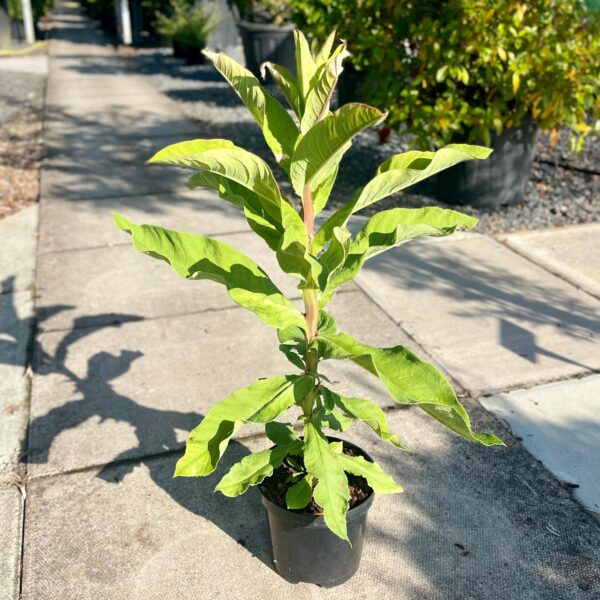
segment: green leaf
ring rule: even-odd
[[[336,454],[337,455],[342,455],[343,451],[343,442],[341,441],[331,441],[333,442],[329,442],[329,446],[332,452]]]
[[[351,247],[351,237],[349,231],[345,228],[334,228],[332,237],[329,245],[327,249],[322,255],[319,260],[324,269],[321,275],[320,286],[322,290],[326,290],[329,282],[343,267],[347,259],[349,251]],[[329,302],[330,296],[324,296],[321,301],[322,306]]]
[[[342,71],[342,63],[349,54],[346,49],[346,44],[342,43],[334,52],[328,60],[317,68],[312,80],[309,91],[306,97],[305,105],[300,124],[301,133],[306,134],[317,121],[329,113],[329,109],[331,98],[339,77]]]
[[[246,422],[265,423],[271,421],[305,396],[312,386],[312,378],[288,375],[273,377],[259,381],[235,392],[211,408],[200,424],[189,435],[184,456],[178,461],[174,476],[205,476],[213,472],[230,439],[240,428]]]
[[[349,246],[345,260],[328,278],[329,288],[324,300],[330,298],[333,290],[356,276],[366,260],[380,253],[414,239],[424,236],[438,237],[450,235],[459,227],[472,228],[477,224],[477,219],[456,211],[434,207],[415,209],[396,208],[380,212],[370,218]],[[332,230],[332,239],[327,250],[322,256],[321,261],[339,245],[337,238],[339,227]]]
[[[312,478],[310,475],[306,475],[295,484],[288,489],[286,493],[286,504],[288,509],[293,510],[300,510],[306,507],[310,502],[312,498]]]
[[[264,79],[267,69],[283,93],[290,107],[300,120],[304,110],[303,100],[298,89],[298,83],[296,78],[292,73],[282,66],[270,62],[266,62],[261,65],[261,73]]]
[[[316,124],[299,141],[293,153],[290,171],[290,178],[295,191],[300,197],[305,186],[309,186],[314,189],[330,176],[333,168],[338,165],[344,153],[350,146],[351,141],[354,136],[366,128],[376,125],[385,119],[386,115],[377,109],[363,104],[353,103],[345,105],[332,114],[328,115]]]
[[[317,67],[321,65],[327,61],[330,57],[332,48],[335,41],[336,32],[334,29],[328,36],[318,52],[315,57],[315,62]]]
[[[344,332],[335,334],[320,334],[319,341],[321,356],[326,359],[349,359],[379,378],[393,400],[402,405],[417,405],[428,414],[455,432],[472,441],[476,441],[484,445],[503,445],[502,441],[492,434],[473,432],[467,412],[458,400],[452,388],[445,378],[431,365],[421,360],[407,349],[401,346],[382,349],[363,344]]]
[[[349,495],[348,482],[339,455],[332,451],[326,438],[314,423],[308,421],[305,425],[304,462],[308,473],[316,477],[318,482],[313,491],[314,500],[323,510],[323,514],[326,525],[333,533],[342,539],[348,541],[346,515],[348,508]]]
[[[272,250],[277,251],[283,232],[282,217],[270,214],[265,210],[261,197],[243,186],[220,175],[204,171],[199,171],[188,180],[189,188],[202,187],[216,190],[221,198],[243,208],[244,215],[252,230],[262,238]],[[282,198],[282,214],[287,204]]]
[[[487,148],[462,144],[447,145],[436,152],[429,152],[411,151],[393,156],[380,166],[375,177],[355,195],[353,199],[330,216],[316,234],[313,243],[313,251],[317,252],[327,244],[334,227],[345,226],[350,216],[363,208],[411,186],[437,173],[466,160],[487,158],[492,151]]]
[[[301,97],[305,100],[308,94],[310,88],[310,84],[316,70],[316,65],[307,41],[303,33],[299,30],[294,30],[296,65],[298,77],[298,87]]]
[[[435,152],[426,152],[412,151],[392,156],[378,167],[377,175],[361,191],[353,211],[353,213],[388,196],[402,190],[435,174],[462,162],[475,159],[483,160],[488,158],[493,150],[483,147],[464,144],[452,144],[444,147]]]
[[[265,427],[267,437],[275,444],[281,446],[290,444],[299,440],[298,436],[294,431],[292,425],[288,423],[281,423],[276,421],[268,422]]]
[[[156,153],[148,162],[167,164],[193,168],[212,174],[213,178],[192,178],[191,182],[193,186],[200,184],[217,189],[229,182],[235,185],[232,191],[236,203],[240,203],[240,196],[244,198],[244,192],[250,192],[250,196],[257,196],[265,210],[274,217],[281,220],[282,204],[287,203],[282,197],[274,177],[268,165],[256,155],[241,148],[226,140],[191,140],[170,145]]]
[[[277,251],[277,259],[282,270],[292,276],[300,279],[304,283],[299,287],[306,287],[315,288],[322,269],[321,263],[308,252],[308,239],[305,226],[298,214],[291,208],[283,213],[283,231]]]
[[[298,130],[292,118],[280,103],[267,93],[253,74],[226,55],[209,52],[205,50],[204,53],[234,89],[260,127],[267,143],[279,164],[287,171],[290,159],[299,134]]]
[[[342,465],[345,471],[354,475],[364,477],[369,485],[375,493],[381,494],[398,493],[402,492],[403,488],[395,482],[391,476],[385,473],[381,467],[375,463],[368,461],[363,456],[350,456],[343,454],[341,458]]]
[[[247,491],[248,487],[259,484],[267,477],[271,476],[275,468],[279,467],[285,458],[294,448],[299,449],[302,445],[301,440],[294,443],[266,450],[261,452],[250,454],[234,465],[222,479],[216,487],[214,491],[220,491],[226,496],[233,497],[238,496]]]
[[[332,164],[328,172],[320,178],[320,182],[314,187],[313,194],[314,214],[317,215],[324,209],[328,201],[339,170],[339,164]]]
[[[350,428],[354,420],[353,417],[349,416],[338,410],[328,410],[321,408],[313,413],[313,421],[317,423],[321,427],[326,427],[339,432],[345,432]]]
[[[281,194],[271,171],[266,163],[257,156],[224,140],[196,140],[172,145],[157,153],[150,161],[200,169],[189,181],[189,187],[203,186],[217,190],[222,198],[243,207],[245,217],[253,231],[263,238],[269,247],[276,252],[279,264],[285,272],[303,280],[310,286],[320,273],[320,264],[307,253],[308,240],[305,226],[300,216]]]
[[[190,186],[201,185],[217,189],[221,197],[243,207],[246,218],[251,228],[264,239],[270,248],[275,251],[280,267],[287,273],[304,281],[311,287],[318,277],[321,269],[319,262],[307,252],[308,240],[305,226],[300,216],[288,202],[282,197],[270,170],[262,159],[240,148],[232,147],[219,152],[195,153],[196,142],[186,142],[166,149],[157,154],[154,160],[199,168],[205,167],[208,161],[214,173],[198,173],[190,179]]]
[[[298,368],[303,371],[306,369],[305,359],[304,358],[305,354],[298,351],[296,347],[283,343],[279,345],[279,349],[285,356],[289,362]]]
[[[367,425],[382,439],[401,449],[406,449],[400,441],[397,435],[390,432],[388,426],[387,419],[383,410],[372,401],[359,398],[347,397],[332,391],[324,387],[320,387],[321,391],[323,395],[328,397],[328,401],[338,407],[346,414],[352,418],[361,420]]]
[[[225,285],[230,296],[236,303],[253,312],[267,324],[277,328],[283,328],[291,326],[305,327],[305,319],[289,300],[285,298],[263,270],[248,257],[224,243],[204,236],[174,231],[151,225],[137,225],[113,212],[114,221],[119,228],[131,234],[134,247],[139,251],[168,262],[178,275],[190,279],[209,279]]]

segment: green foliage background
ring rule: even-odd
[[[353,63],[366,77],[365,91],[367,101],[390,111],[389,124],[405,126],[419,147],[440,146],[452,140],[480,141],[489,146],[493,132],[500,134],[504,128],[518,126],[528,114],[536,119],[543,130],[553,130],[567,124],[575,133],[574,141],[581,147],[584,134],[589,133],[600,112],[598,95],[600,42],[598,13],[579,0],[534,0],[527,2],[508,0],[440,0],[399,2],[395,0],[292,0],[296,12],[295,21],[319,40],[335,27],[341,39],[347,39]]]
[[[196,6],[189,0],[171,0],[168,4],[167,10],[156,10],[155,15],[155,20],[154,24],[158,33],[185,47],[196,48],[203,48],[211,34],[219,23],[219,18],[213,6],[203,5]]]
[[[52,0],[31,0],[32,9],[34,20],[37,21],[48,12],[49,12],[52,6],[53,2]],[[7,10],[8,14],[11,19],[21,21],[22,19],[22,4],[21,0],[7,0]]]

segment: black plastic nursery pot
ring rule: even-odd
[[[296,70],[295,61],[295,49],[293,35],[294,25],[283,25],[279,26],[268,23],[255,23],[247,21],[238,22],[238,27],[242,41],[247,68],[257,77],[260,77],[260,66],[265,62],[270,62],[278,64],[293,72]]]
[[[339,106],[353,102],[366,102],[366,95],[365,91],[366,79],[364,73],[357,71],[352,64],[347,61],[339,78],[337,89],[337,100]]]
[[[496,209],[503,205],[517,204],[522,201],[526,185],[530,177],[538,130],[538,125],[533,119],[527,119],[518,127],[507,129],[492,141],[493,154],[486,160],[467,161],[444,171],[432,177],[412,189],[417,193],[422,194],[452,205],[469,205],[479,208],[489,208]]]
[[[359,568],[367,524],[367,515],[376,495],[372,492],[367,498],[347,511],[347,530],[351,545],[334,534],[325,526],[324,517],[304,512],[288,510],[270,501],[261,490],[263,504],[267,510],[268,514],[274,564],[278,573],[285,579],[293,583],[304,582],[312,583],[324,587],[333,587],[341,584],[351,578]],[[352,449],[371,462],[372,458],[362,449],[351,443],[344,440],[344,447]],[[331,441],[341,441],[331,437],[327,437]]]
[[[184,59],[187,65],[198,65],[205,64],[207,60],[203,53],[204,47],[185,46],[173,40],[172,44],[174,57]]]

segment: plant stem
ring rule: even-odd
[[[310,186],[304,186],[302,197],[303,218],[309,240],[309,252],[311,249],[312,243],[312,239],[314,235],[314,220],[315,216],[314,211],[314,204],[312,198],[312,191]]]
[[[312,375],[314,383],[313,387],[303,400],[302,405],[304,415],[308,417],[312,415],[314,403],[317,396],[317,387],[318,349],[313,343],[318,333],[319,307],[318,303],[317,290],[312,288],[307,288],[303,290],[303,299],[305,307],[305,318],[307,325],[307,351],[305,361],[307,374]],[[303,212],[303,218],[307,233],[308,239],[308,251],[311,252],[312,248],[312,241],[314,233],[314,205],[310,186],[305,186],[303,190],[302,200]]]
[[[318,300],[317,299],[316,290],[312,289],[303,289],[303,297],[305,308],[305,318],[307,325],[307,336],[309,344],[316,338],[319,314]]]

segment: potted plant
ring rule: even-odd
[[[171,39],[173,47],[174,56],[185,59],[186,63],[190,65],[201,64],[205,62],[203,51],[209,38],[220,22],[220,18],[213,8],[206,5],[196,5],[188,0],[170,0],[170,14],[156,12],[156,30],[162,35]]]
[[[245,423],[264,423],[269,441],[264,449],[243,458],[221,479],[216,489],[228,496],[237,496],[259,485],[269,516],[275,563],[280,575],[291,581],[309,581],[326,586],[336,585],[352,576],[359,563],[368,509],[376,494],[401,492],[400,486],[360,448],[331,436],[362,420],[384,441],[403,449],[398,436],[389,430],[385,413],[372,401],[343,395],[332,388],[320,368],[321,360],[351,360],[378,378],[392,399],[401,405],[415,405],[458,434],[484,445],[503,444],[495,435],[473,432],[467,413],[443,375],[402,346],[378,349],[340,331],[326,308],[340,286],[354,278],[368,258],[420,236],[447,236],[460,227],[472,228],[477,220],[458,212],[436,208],[383,210],[370,218],[354,238],[347,228],[348,219],[356,212],[459,162],[487,158],[490,150],[478,146],[449,145],[435,152],[413,151],[389,157],[379,168],[374,178],[316,229],[314,217],[324,209],[342,158],[356,134],[385,120],[386,114],[370,106],[354,102],[331,113],[329,103],[347,51],[343,42],[334,49],[332,35],[317,55],[312,54],[303,35],[298,32],[296,49],[300,78],[276,78],[295,113],[296,121],[278,101],[269,95],[253,75],[226,55],[204,52],[238,94],[258,124],[279,165],[288,176],[302,206],[299,211],[282,195],[267,162],[229,141],[220,139],[184,141],[161,150],[149,161],[193,169],[188,186],[215,189],[222,199],[239,207],[250,227],[273,251],[282,270],[296,279],[304,301],[303,313],[282,294],[262,268],[243,253],[216,239],[132,222],[115,213],[115,225],[130,234],[135,249],[168,262],[179,275],[189,279],[210,279],[224,285],[232,299],[277,331],[279,347],[293,367],[294,373],[268,377],[237,391],[213,407],[188,437],[185,453],[177,463],[175,476],[210,476],[233,437]]]
[[[530,172],[538,129],[552,132],[551,137],[556,140],[562,126],[572,129],[572,150],[581,150],[585,135],[593,129],[593,119],[599,115],[597,62],[600,54],[599,15],[579,0],[516,2],[512,0],[501,0],[491,3],[478,0],[452,0],[441,2],[402,3],[370,0],[357,4],[352,2],[316,3],[305,0],[293,0],[296,21],[321,40],[334,25],[340,36],[348,40],[353,63],[365,80],[360,91],[367,101],[389,108],[388,123],[412,138],[413,147],[432,150],[450,142],[480,142],[495,149],[489,161],[465,163],[434,178],[428,188],[438,198],[447,202],[491,206],[520,201]]]
[[[295,61],[293,32],[295,27],[291,22],[291,9],[289,3],[285,0],[236,0],[229,3],[236,17],[244,51],[246,66],[255,76],[259,78],[260,68],[263,63],[268,62],[279,64],[289,71],[295,71]]]

